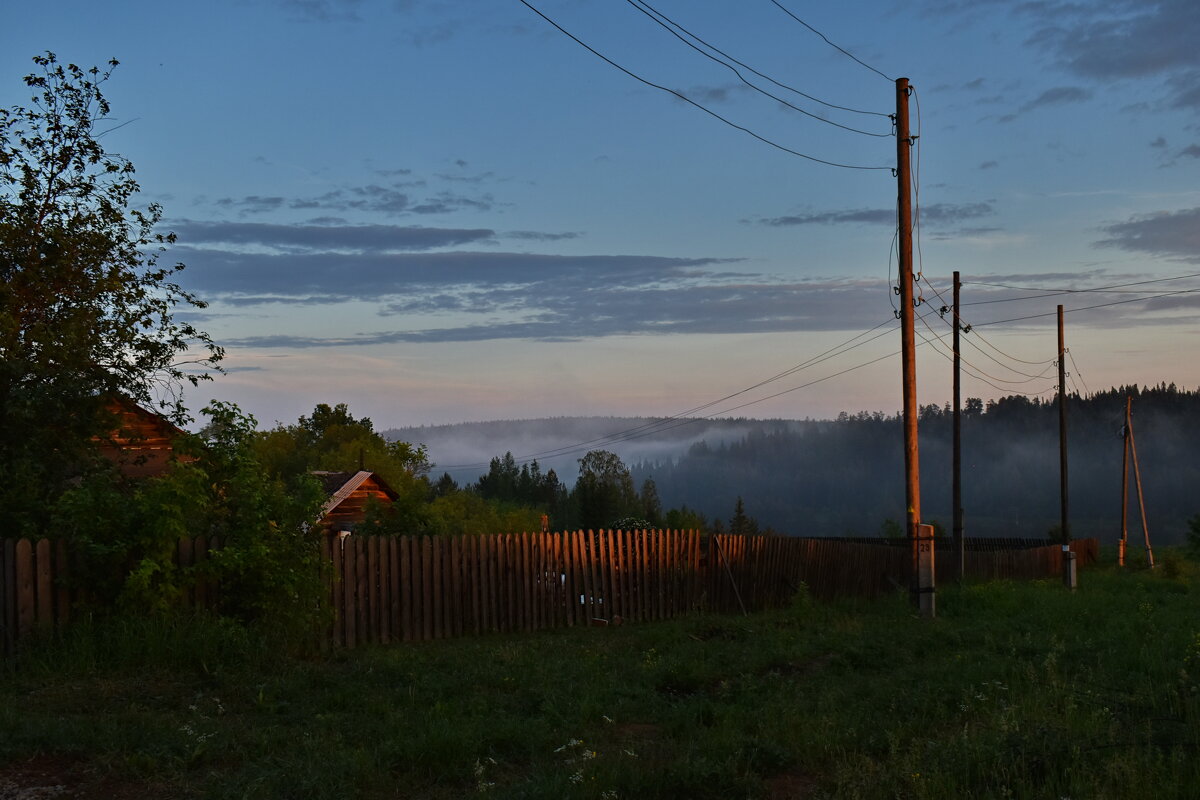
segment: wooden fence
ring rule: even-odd
[[[695,531],[578,531],[574,532],[448,537],[324,537],[321,542],[325,598],[334,614],[328,638],[337,646],[436,639],[496,631],[529,631],[546,628],[666,619],[699,610],[723,613],[750,612],[787,604],[803,582],[814,597],[873,596],[907,586],[909,549],[881,540],[856,542],[834,539],[723,535],[705,537]],[[12,653],[19,639],[67,624],[73,605],[87,590],[71,580],[69,550],[64,540],[3,540],[0,549],[0,653]],[[966,551],[966,572],[968,579],[1043,578],[1061,574],[1061,547],[1045,546]],[[200,538],[179,541],[175,562],[185,568],[204,561],[221,543]],[[188,606],[218,608],[220,586],[197,581],[180,599]],[[1074,542],[1081,567],[1095,561],[1098,545],[1095,539]],[[944,555],[937,562],[939,584],[953,579],[952,561]]]

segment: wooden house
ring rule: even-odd
[[[352,532],[356,526],[364,521],[368,503],[371,499],[383,506],[390,505],[400,496],[374,472],[361,470],[357,472],[338,472],[316,471],[312,473],[321,483],[328,498],[322,510],[318,525],[321,530],[333,532]]]
[[[105,412],[114,419],[114,429],[106,435],[96,437],[96,442],[102,455],[114,463],[124,476],[136,478],[154,477],[166,473],[175,454],[174,443],[185,432],[160,415],[143,408],[128,397],[117,395],[105,401]],[[194,460],[193,456],[184,456],[182,460]]]

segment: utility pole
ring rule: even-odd
[[[1127,405],[1126,428],[1128,432],[1129,445],[1134,467],[1134,473],[1142,525],[1144,536],[1148,567],[1153,569],[1155,564],[1149,537],[1139,464],[1136,448],[1136,441],[1132,427],[1131,400],[1127,397]]]
[[[913,144],[909,124],[908,101],[910,91],[908,78],[898,78],[896,82],[896,136],[897,146],[899,282],[901,314],[904,447],[906,481],[906,530],[912,549],[912,565],[910,579],[910,596],[923,617],[935,617],[933,539],[929,526],[921,526],[917,424],[918,418],[916,380],[912,253],[911,148]]]
[[[957,563],[956,569],[958,582],[963,580],[965,568],[965,546],[963,538],[963,516],[961,494],[961,369],[960,336],[961,326],[959,314],[960,308],[960,273],[956,270],[953,274],[953,440],[952,467],[952,531]]]
[[[1064,317],[1064,305],[1057,305],[1058,356],[1058,375],[1059,379],[1058,396],[1060,452],[1060,483],[1062,552],[1064,585],[1071,590],[1076,589],[1076,572],[1075,555],[1070,549],[1071,536],[1069,526],[1068,499],[1068,480],[1066,391]]]
[[[1122,461],[1122,489],[1120,535],[1118,546],[1118,565],[1124,567],[1125,563],[1127,540],[1128,488],[1128,463],[1131,428],[1131,396],[1127,395],[1127,400],[1122,435],[1123,448]]]

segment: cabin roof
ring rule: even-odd
[[[399,494],[386,484],[380,476],[370,471],[361,470],[356,472],[313,471],[311,474],[318,479],[329,498],[321,510],[321,518],[325,517],[367,482],[372,482],[393,501],[399,498]]]

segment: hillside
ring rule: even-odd
[[[516,456],[533,455],[569,484],[575,477],[576,460],[588,449],[612,449],[629,465],[636,484],[653,477],[664,507],[690,506],[711,518],[729,518],[739,495],[758,522],[788,534],[875,535],[886,519],[903,519],[902,434],[898,416],[860,412],[825,421],[749,420],[678,420],[663,424],[647,418],[562,418],[478,423],[387,431],[387,435],[427,444],[438,475],[449,464],[471,464],[451,473],[461,483],[476,480],[490,458],[511,450]],[[1123,409],[1126,395],[1133,395],[1134,425],[1152,542],[1179,542],[1189,517],[1200,512],[1200,459],[1200,393],[1162,384],[1151,388],[1123,387],[1068,401],[1069,484],[1073,535],[1114,539],[1119,525]],[[970,404],[963,420],[964,510],[968,535],[1044,536],[1059,520],[1058,424],[1056,404],[1013,395],[995,402]],[[921,410],[920,434],[923,517],[950,526],[952,418],[946,409],[928,405]],[[1141,536],[1131,471],[1129,523],[1132,539]]]

